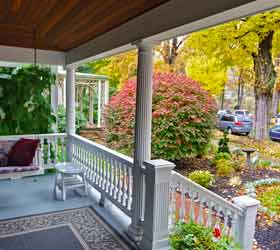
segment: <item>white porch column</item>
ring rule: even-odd
[[[93,119],[94,121],[94,106],[93,108],[94,102],[94,95],[93,91],[94,93],[92,86],[90,86],[88,87],[89,93],[89,122],[92,126],[94,122]]]
[[[106,80],[104,82],[104,103],[106,106],[109,102],[109,82],[110,81]]]
[[[138,49],[138,56],[137,79],[136,102],[135,132],[134,155],[133,182],[133,191],[132,214],[132,221],[128,233],[134,240],[139,241],[142,235],[143,208],[144,206],[144,182],[142,170],[143,162],[151,159],[151,139],[152,117],[152,83],[153,51],[153,44],[137,43]]]
[[[57,84],[51,86],[51,104],[52,112],[55,117],[56,121],[54,125],[53,126],[53,131],[57,132],[57,121],[58,123],[57,119],[58,103],[58,88]]]
[[[102,98],[101,107],[101,126],[103,127],[105,126],[104,111],[106,105],[108,104],[109,100],[109,82],[108,80],[104,80],[102,81],[101,90],[102,90],[101,93],[101,100]]]
[[[101,108],[102,104],[101,106],[102,102],[101,104],[102,99],[101,101],[102,95],[102,91],[101,80],[98,80],[98,86],[97,84],[98,91],[97,89],[98,99],[98,106],[97,121],[97,127],[100,128],[101,126]]]
[[[66,75],[63,79],[63,106],[66,110]]]
[[[56,133],[57,131],[57,117],[58,99],[58,85],[57,76],[58,70],[56,66],[51,66],[51,72],[56,76],[56,80],[54,84],[52,85],[51,86],[51,104],[52,112],[56,118],[56,122],[53,126],[53,129]]]
[[[67,67],[66,72],[66,131],[67,135],[74,134],[75,134],[75,68],[73,67]],[[67,143],[67,160],[70,161],[71,159],[72,152],[71,143]]]

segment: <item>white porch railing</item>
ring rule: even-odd
[[[101,193],[101,198],[100,202],[103,206],[105,198],[109,200],[129,216],[131,216],[132,190],[132,175],[133,159],[89,140],[77,135],[72,135],[68,138],[71,145],[71,160],[76,163],[77,163],[85,170],[88,183],[91,185]]]
[[[212,192],[174,171],[171,172],[170,194],[170,212],[169,216],[170,230],[177,221],[188,221],[191,219],[196,223],[202,224],[209,227],[215,227],[218,223],[224,234],[231,237],[238,238],[238,219],[243,216],[245,210],[224,199],[220,196]]]
[[[171,174],[170,191],[169,222],[170,229],[171,231],[176,222],[193,220],[194,222],[214,229],[215,227],[220,229],[222,234],[231,238],[242,245],[244,249],[252,249],[254,229],[255,228],[256,214],[259,202],[248,197],[238,197],[233,199],[236,204],[230,202],[218,195],[214,193],[176,172],[172,170]],[[253,207],[253,210],[248,211],[248,207]],[[243,202],[240,203],[240,198]]]
[[[140,245],[143,249],[168,249],[168,235],[177,221],[188,221],[191,219],[195,222],[213,228],[218,225],[224,235],[231,237],[241,244],[244,250],[251,250],[255,228],[256,215],[259,202],[246,196],[238,197],[233,199],[234,203],[228,201],[216,194],[206,189],[172,170],[175,164],[162,160],[145,161],[142,173],[145,177],[145,194],[144,211],[143,238]],[[52,166],[57,162],[69,160],[79,164],[85,171],[88,183],[101,194],[100,204],[104,205],[105,198],[109,200],[130,217],[133,215],[132,206],[133,192],[132,179],[133,159],[108,148],[77,135],[55,134],[40,134],[34,135],[0,136],[0,141],[15,140],[22,138],[40,139],[40,146],[36,154],[35,163],[39,164],[45,168]],[[66,156],[66,147],[68,151]]]
[[[153,160],[144,162],[145,167],[146,185],[146,198],[144,226],[144,237],[142,241],[142,245],[145,250],[152,246],[157,246],[152,249],[161,249],[168,246],[168,236],[163,237],[163,235],[168,235],[168,231],[171,232],[175,224],[180,221],[187,222],[191,220],[197,223],[214,229],[215,227],[220,229],[221,234],[232,238],[241,245],[243,250],[252,250],[254,236],[257,211],[259,201],[246,196],[237,197],[233,199],[234,203],[229,202],[220,196],[208,190],[176,172],[171,170],[175,164],[162,160]]]
[[[37,150],[34,159],[33,164],[41,167],[42,168],[46,169],[54,167],[54,164],[58,162],[62,162],[66,160],[66,134],[62,133],[57,133],[55,134],[44,134],[22,135],[16,135],[4,136],[0,136],[0,141],[16,141],[20,139],[20,138],[33,139],[39,139],[40,141],[40,145]]]

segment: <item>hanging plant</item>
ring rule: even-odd
[[[45,68],[34,65],[30,65],[24,67],[11,70],[12,69],[1,69],[0,73],[4,73],[6,77],[0,77],[0,135],[23,134],[29,134],[46,133],[51,132],[51,127],[56,118],[51,114],[50,95],[50,86],[55,83],[55,75],[52,74],[49,68]]]

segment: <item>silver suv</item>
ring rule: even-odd
[[[248,135],[250,132],[251,131],[253,122],[252,121],[249,117],[244,116],[240,116],[230,115],[227,114],[222,116],[221,117],[218,121],[218,128],[223,131],[228,131],[228,133],[244,134]]]

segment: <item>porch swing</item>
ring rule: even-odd
[[[0,136],[0,179],[12,179],[30,176],[43,174],[44,172],[42,161],[40,145],[40,137],[33,135],[35,136]],[[33,38],[34,49],[33,51],[34,55],[34,59],[33,64],[36,65],[37,63],[36,33],[36,30],[34,27]]]

